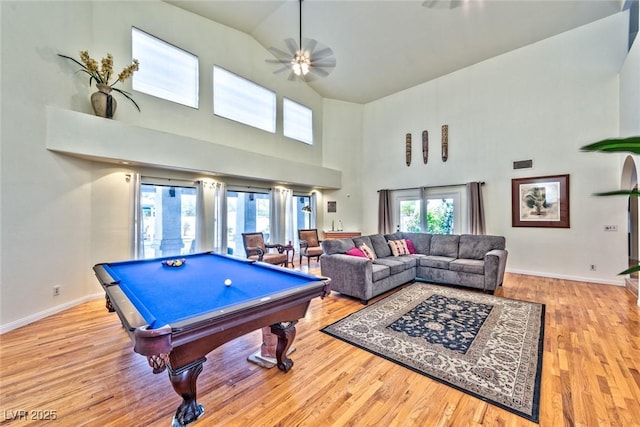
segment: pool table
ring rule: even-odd
[[[209,252],[176,257],[104,263],[94,265],[94,271],[106,294],[108,308],[116,312],[134,343],[134,351],[147,357],[155,374],[167,369],[174,391],[184,399],[176,411],[173,426],[183,426],[197,420],[203,412],[203,408],[196,400],[196,381],[208,353],[228,341],[266,326],[278,337],[276,351],[277,367],[287,373],[294,363],[287,356],[287,352],[296,335],[295,324],[305,316],[311,299],[328,295],[330,291],[330,280],[267,264]]]

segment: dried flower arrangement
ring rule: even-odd
[[[113,67],[113,56],[109,53],[102,59],[100,63],[94,59],[90,57],[88,51],[86,50],[80,52],[80,61],[66,55],[58,54],[58,56],[71,60],[82,67],[78,72],[83,72],[89,75],[89,86],[95,80],[98,89],[101,85],[107,86],[116,92],[120,93],[132,102],[140,112],[138,104],[133,100],[130,93],[121,89],[113,87],[116,83],[124,81],[132,76],[134,72],[139,70],[139,62],[134,58],[132,64],[126,67],[117,75],[117,79],[109,84],[110,79],[114,76]]]

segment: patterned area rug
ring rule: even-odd
[[[539,421],[539,400],[544,330],[544,305],[423,283],[415,283],[398,292],[322,329],[326,333],[495,405],[535,422]]]

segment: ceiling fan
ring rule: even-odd
[[[302,0],[299,0],[299,36],[298,43],[292,38],[287,38],[284,42],[289,52],[273,47],[267,49],[278,59],[267,59],[266,62],[282,66],[273,73],[276,74],[289,71],[288,80],[292,80],[299,78],[305,81],[311,81],[315,79],[328,76],[336,65],[336,61],[333,57],[333,52],[331,48],[322,45],[314,39],[302,38]]]

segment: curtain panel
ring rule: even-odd
[[[466,184],[466,192],[468,211],[469,233],[482,235],[486,233],[485,228],[485,217],[482,190],[482,182],[470,182]]]
[[[391,212],[391,205],[390,190],[380,190],[379,193],[378,220],[378,232],[382,234],[387,234],[392,232],[393,228]]]

